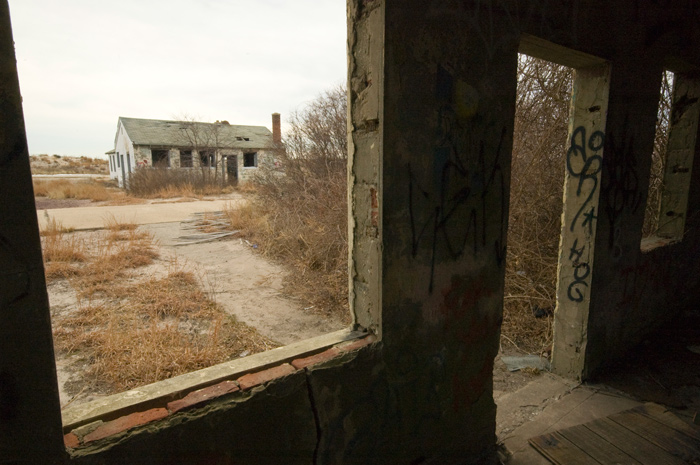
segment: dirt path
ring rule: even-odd
[[[255,328],[263,335],[283,345],[344,328],[342,322],[322,318],[310,312],[305,312],[299,303],[282,293],[282,284],[287,271],[282,267],[267,260],[248,244],[234,236],[230,238],[211,242],[188,245],[181,245],[177,238],[188,233],[181,229],[180,223],[161,223],[142,227],[151,232],[159,243],[162,250],[162,256],[175,256],[180,264],[186,264],[188,268],[193,268],[204,274],[205,280],[214,290],[217,302],[223,306],[228,313],[235,315],[237,319]]]

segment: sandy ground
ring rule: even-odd
[[[153,265],[144,268],[142,273],[151,276],[164,275],[175,263],[195,272],[214,293],[216,301],[229,313],[233,315],[240,321],[254,327],[263,335],[282,345],[341,329],[345,326],[342,322],[315,314],[283,292],[283,281],[288,272],[285,268],[266,259],[250,244],[234,235],[214,241],[184,245],[178,238],[193,234],[186,222],[168,222],[164,223],[143,225],[139,228],[152,233],[158,245],[160,256]],[[87,402],[99,397],[99,393],[83,391],[80,380],[81,365],[77,357],[63,355],[56,358],[61,405]],[[53,316],[60,312],[69,312],[77,306],[74,293],[65,281],[59,281],[48,285],[49,297]],[[73,234],[89,235],[97,233],[93,231],[79,231]]]
[[[188,234],[187,230],[182,232],[180,223],[163,223],[143,226],[151,232],[160,244],[162,255],[176,257],[179,263],[195,269],[206,276],[205,282],[212,286],[217,302],[221,304],[227,312],[236,316],[238,320],[256,328],[261,334],[283,345],[341,329],[343,326],[342,322],[320,317],[302,308],[299,303],[282,293],[283,280],[289,271],[265,259],[253,247],[234,235],[227,239],[183,246],[176,238]]]

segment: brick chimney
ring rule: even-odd
[[[272,126],[273,144],[281,144],[281,132],[280,113],[272,113]]]

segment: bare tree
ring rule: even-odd
[[[223,181],[223,175],[219,178],[219,173],[223,164],[223,159],[221,155],[221,149],[232,141],[227,141],[221,128],[223,124],[229,124],[224,122],[206,123],[200,122],[190,115],[184,115],[178,118],[181,125],[180,130],[180,143],[183,148],[186,147],[196,152],[198,158],[202,176],[205,182],[212,182]],[[192,157],[195,156],[193,152]]]
[[[512,162],[511,187],[506,274],[503,337],[523,350],[546,352],[551,342],[551,320],[546,318],[536,319],[533,314],[550,315],[554,308],[556,299],[556,280],[564,177],[565,173],[564,157],[566,150],[570,101],[573,81],[573,70],[553,63],[527,56],[522,54],[519,59]]]
[[[259,230],[257,239],[267,254],[278,257],[296,267],[300,272],[293,275],[290,290],[314,307],[323,308],[342,317],[347,317],[347,159],[346,92],[344,87],[338,86],[323,93],[300,109],[291,114],[283,143],[278,147],[275,158],[278,166],[262,166],[256,177],[258,185],[255,212],[259,215],[264,215],[266,227]]]
[[[658,228],[659,212],[661,197],[663,190],[663,180],[666,164],[666,158],[667,144],[669,135],[671,111],[672,91],[674,76],[672,72],[667,71],[663,74],[659,105],[657,113],[656,130],[650,175],[650,181],[643,228],[643,237],[647,237],[653,235]]]
[[[347,159],[347,103],[346,90],[344,86],[339,85],[325,92],[299,110],[292,112],[288,120],[289,128],[285,136],[284,145],[285,150],[283,156],[287,164],[303,166],[314,175],[321,175],[344,170]]]

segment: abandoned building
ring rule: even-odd
[[[271,161],[274,157],[274,147],[281,142],[280,115],[276,112],[272,116],[273,132],[262,126],[251,126],[233,125],[224,120],[211,123],[188,121],[176,121],[119,117],[113,150],[106,152],[109,162],[110,178],[117,180],[120,186],[124,186],[125,182],[134,170],[141,168],[193,169],[210,171],[212,176],[224,183],[235,183],[248,181],[259,166]]]
[[[349,463],[408,464],[489,463],[496,444],[492,373],[502,315],[511,153],[518,53],[525,53],[576,69],[570,118],[552,369],[562,377],[584,381],[614,363],[646,335],[700,300],[700,171],[697,139],[700,100],[700,5],[693,0],[547,1],[348,0],[348,39],[350,274],[349,304],[354,323],[346,330],[237,360],[108,398],[105,402],[60,410],[49,312],[8,4],[0,3],[1,104],[0,137],[0,395],[0,458],[8,463],[147,464]],[[668,160],[660,211],[664,226],[652,240],[640,243],[661,79],[665,69],[676,73]],[[133,168],[140,161],[183,164],[182,145],[161,141],[137,152],[136,146],[150,143],[130,134],[134,147],[117,146],[117,170]],[[129,121],[121,120],[120,130],[129,131]]]

